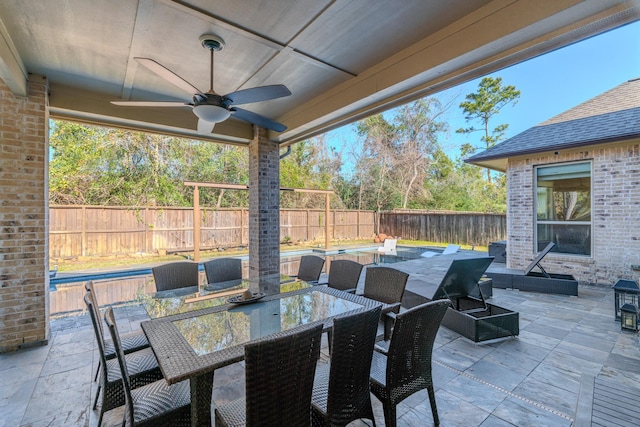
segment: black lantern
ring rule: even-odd
[[[621,329],[636,332],[638,332],[638,307],[633,304],[627,303],[622,306],[620,310],[621,316]]]
[[[640,295],[640,288],[637,282],[630,280],[619,279],[613,287],[615,300],[615,320],[617,321],[621,319],[621,314],[620,309],[626,304],[632,304],[637,307],[640,305],[638,299]]]

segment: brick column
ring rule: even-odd
[[[249,243],[249,273],[252,290],[271,294],[280,293],[279,215],[279,145],[267,138],[266,130],[255,126],[254,138],[249,145]]]
[[[49,336],[48,220],[48,152],[49,146],[48,133],[48,84],[45,77],[32,75],[28,80],[28,97],[16,97],[4,82],[0,79],[0,192],[0,224],[2,235],[0,242],[0,352],[11,351],[30,346],[47,344]]]

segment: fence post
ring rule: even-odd
[[[86,206],[82,206],[81,211],[82,215],[81,216],[81,256],[85,256],[87,242],[86,241],[86,220],[87,222],[86,213]]]
[[[200,217],[199,194],[199,190],[198,186],[194,186],[193,209],[193,221],[194,225],[193,229],[194,259],[195,262],[199,262],[200,240]]]
[[[149,225],[149,211],[148,207],[145,207],[144,214],[145,239],[145,252],[148,254],[152,252],[152,241],[150,237],[151,235],[151,231]]]

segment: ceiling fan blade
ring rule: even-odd
[[[159,76],[186,92],[191,96],[198,94],[205,96],[201,91],[178,75],[152,59],[147,58],[135,57],[134,59]]]
[[[282,132],[288,128],[285,125],[261,115],[242,109],[236,108],[232,108],[231,111],[235,117],[248,122],[255,124],[264,128],[279,132]]]
[[[165,102],[161,101],[111,101],[112,104],[120,106],[148,107],[180,107],[191,106],[191,104],[184,102],[177,102],[169,101]]]
[[[210,134],[212,131],[216,123],[212,122],[208,122],[204,120],[200,119],[198,121],[197,127],[197,131],[198,133],[203,135]]]
[[[287,87],[283,85],[270,85],[266,86],[256,87],[238,91],[226,95],[223,97],[231,100],[233,105],[239,105],[248,103],[259,102],[289,96],[292,94]]]

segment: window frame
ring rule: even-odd
[[[593,211],[594,206],[593,187],[593,159],[576,161],[535,165],[533,178],[534,182],[533,189],[533,196],[534,200],[533,207],[533,214],[534,222],[533,226],[534,242],[534,253],[539,253],[538,234],[538,225],[589,225],[589,254],[580,254],[556,251],[556,248],[550,253],[565,256],[584,258],[592,258],[593,256],[594,222]],[[574,165],[579,164],[589,164],[590,196],[590,221],[577,221],[539,220],[538,217],[538,170],[550,167],[557,167]]]

